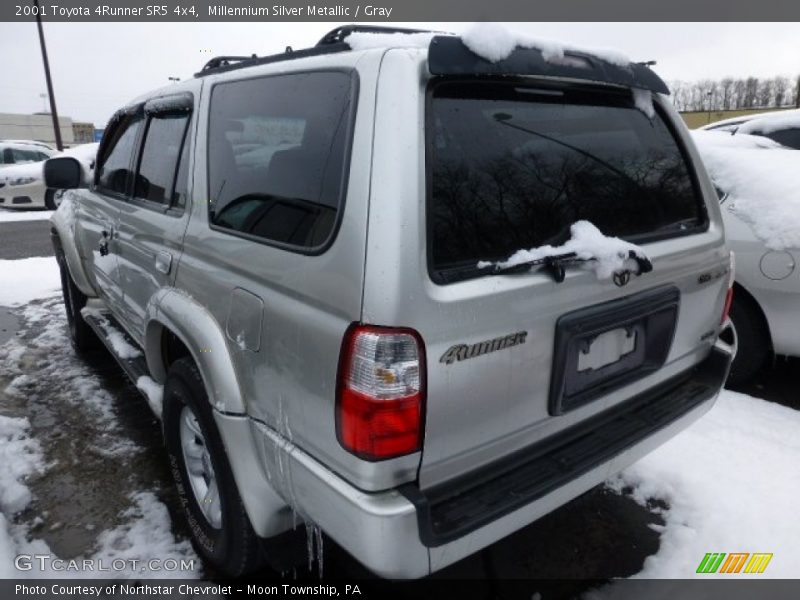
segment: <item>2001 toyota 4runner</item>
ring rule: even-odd
[[[232,576],[253,570],[277,551],[271,543],[292,530],[295,517],[317,525],[369,569],[387,577],[422,577],[508,535],[608,478],[684,428],[710,408],[727,374],[734,344],[721,341],[732,273],[715,190],[679,117],[666,98],[667,88],[649,68],[576,51],[555,57],[536,48],[517,48],[500,61],[480,57],[460,37],[430,34],[425,44],[405,44],[397,33],[381,43],[354,43],[345,36],[370,35],[351,26],[330,33],[315,47],[274,56],[214,59],[194,78],[141,97],[117,112],[104,133],[91,182],[74,158],[54,158],[44,166],[49,187],[70,189],[51,223],[72,340],[80,352],[103,340],[161,414],[166,448],[195,545],[212,564]],[[579,222],[599,241],[634,248],[602,276],[603,252],[587,253],[576,240]]]

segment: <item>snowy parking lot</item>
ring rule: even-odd
[[[142,571],[130,565],[128,575],[199,577],[214,575],[205,570],[173,515],[175,500],[160,440],[159,424],[145,402],[107,354],[99,353],[86,359],[75,355],[67,335],[55,258],[42,256],[0,260],[0,305],[14,320],[0,348],[0,577],[41,576],[40,571],[17,572],[13,558],[20,554],[48,553],[58,557],[175,561],[188,567],[177,571]],[[506,577],[684,578],[693,576],[702,558],[709,552],[773,553],[773,557],[762,577],[791,578],[800,573],[800,559],[793,551],[800,533],[800,523],[795,517],[800,478],[800,399],[783,404],[725,390],[714,408],[693,426],[615,478],[526,529],[495,545],[479,557],[470,557],[442,572],[439,576]],[[359,576],[363,570],[327,540],[324,577]],[[795,369],[782,369],[766,376],[781,379],[781,390],[797,390],[800,377]],[[48,216],[36,212],[34,220]]]

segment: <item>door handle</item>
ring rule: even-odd
[[[107,256],[109,253],[108,242],[111,236],[107,230],[101,230],[101,238],[99,242],[99,252],[101,256]]]
[[[171,267],[172,255],[165,251],[160,251],[156,253],[155,260],[155,266],[156,270],[164,274],[168,274]]]

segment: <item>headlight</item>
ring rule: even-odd
[[[36,177],[18,177],[20,178],[9,179],[8,182],[10,186],[14,186],[25,185],[32,183],[36,181]]]

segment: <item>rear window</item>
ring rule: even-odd
[[[224,83],[215,86],[212,93],[209,129],[209,159],[210,219],[212,226],[230,233],[305,251],[321,248],[331,239],[344,194],[354,111],[354,74],[343,72],[309,72]]]
[[[561,244],[569,238],[569,228],[575,221],[586,219],[606,234],[638,241],[688,233],[705,225],[705,212],[683,154],[659,113],[652,121],[634,106],[630,94],[581,89],[541,89],[494,83],[440,83],[433,88],[428,121],[430,259],[433,277],[441,283],[478,275],[477,261],[505,259],[518,249]]]

